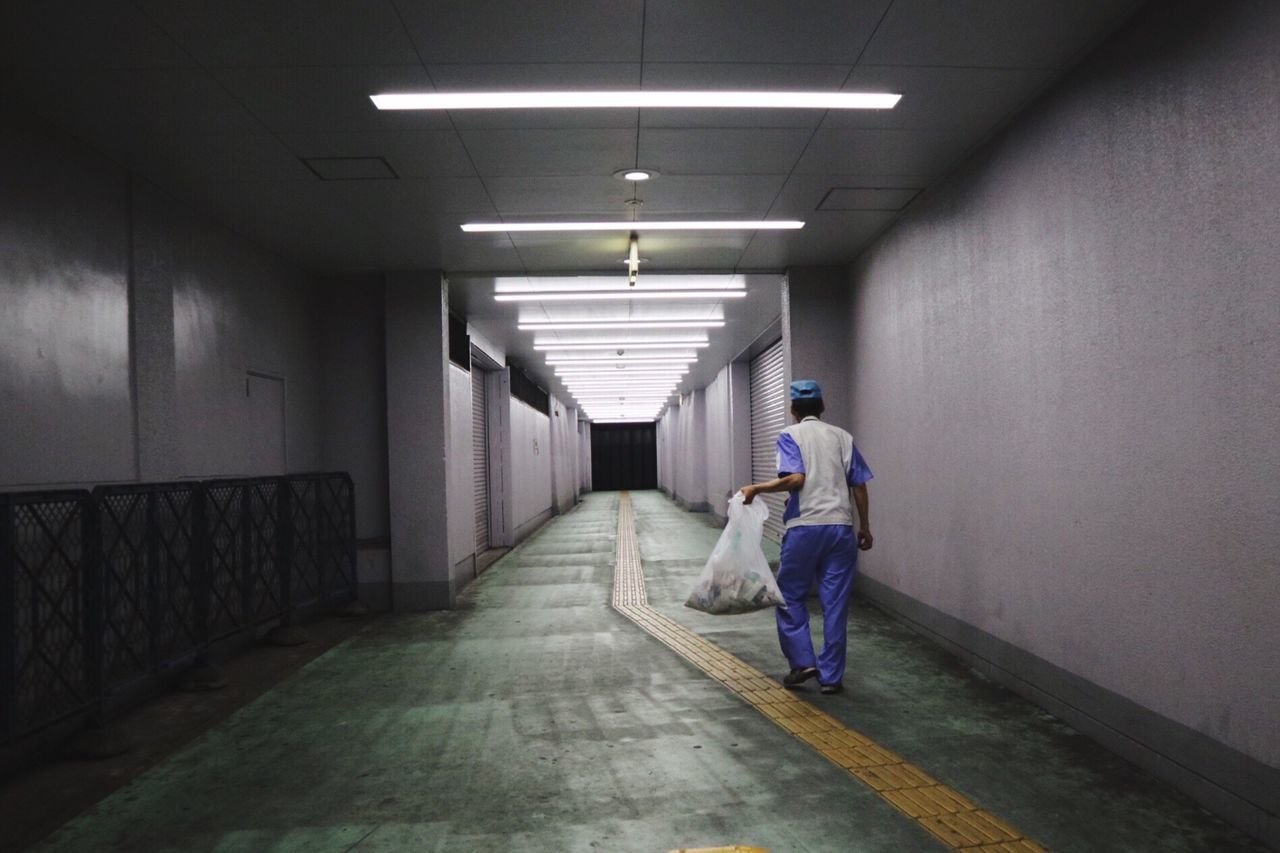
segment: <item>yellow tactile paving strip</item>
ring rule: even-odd
[[[905,815],[914,820],[950,849],[1027,853],[1046,850],[1017,830],[914,766],[784,688],[779,683],[704,638],[652,609],[647,603],[631,500],[625,491],[620,497],[613,607],[636,624],[717,681],[743,698],[746,702],[869,787]]]

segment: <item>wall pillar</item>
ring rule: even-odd
[[[846,269],[839,267],[793,267],[788,269],[783,284],[783,333],[787,357],[786,380],[788,384],[794,379],[812,379],[818,381],[823,389],[826,412],[823,419],[848,430],[852,413],[851,360],[852,347],[849,328],[850,292]]]
[[[387,273],[385,291],[388,460],[393,609],[400,611],[451,608],[456,597],[448,551],[448,489],[449,419],[448,286],[439,270]]]

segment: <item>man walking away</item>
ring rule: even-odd
[[[791,413],[797,423],[784,429],[777,442],[777,479],[744,487],[742,491],[748,505],[760,493],[789,492],[783,518],[786,530],[782,543],[778,583],[787,606],[775,610],[780,644],[791,670],[782,682],[791,689],[816,676],[823,694],[840,693],[846,660],[848,603],[859,550],[870,550],[873,540],[869,525],[869,499],[866,484],[873,476],[847,431],[819,420],[825,409],[819,384],[811,380],[797,380],[790,385]],[[820,655],[815,656],[805,599],[816,577],[822,610],[824,642]],[[855,537],[851,496],[859,517],[859,526]]]

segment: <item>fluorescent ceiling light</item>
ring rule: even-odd
[[[523,292],[565,292],[570,291],[631,290],[625,276],[585,275],[576,276],[505,276],[492,279],[494,293]],[[746,285],[745,278],[740,275],[710,274],[700,275],[657,274],[648,275],[635,286],[634,290],[699,290],[744,289]]]
[[[575,398],[583,402],[617,401],[622,400],[637,401],[641,400],[650,401],[663,401],[671,394],[661,391],[646,391],[626,389],[619,389],[612,391],[605,389],[599,389],[594,391],[584,391],[574,394]]]
[[[464,223],[460,227],[465,232],[538,232],[575,231],[658,231],[739,230],[793,230],[803,228],[805,222],[794,220],[719,220],[697,221],[658,221],[567,222],[485,223]]]
[[[592,418],[591,420],[596,423],[605,424],[645,423],[651,422],[656,419],[652,417],[648,418]]]
[[[546,356],[547,364],[603,360],[611,362],[627,362],[641,360],[659,360],[664,361],[682,359],[688,362],[695,361],[698,357],[695,350],[682,351],[672,348],[656,352],[647,353],[616,355],[617,350],[612,350],[608,348],[598,348],[603,351],[598,355],[592,354],[585,354],[581,351],[569,351],[564,353],[548,352]],[[623,349],[625,354],[625,348],[621,347],[617,349]]]
[[[677,391],[675,386],[651,388],[632,386],[599,386],[601,387],[572,389],[568,392],[575,397],[594,397],[598,395],[617,394],[644,394],[656,396],[662,395],[664,399]]]
[[[611,399],[616,399],[618,395],[626,396],[628,394],[641,394],[654,399],[664,400],[676,393],[674,388],[655,390],[631,389],[614,389],[600,388],[602,389],[584,390],[576,392],[571,392],[576,399],[595,401],[602,399],[610,399],[606,396],[611,393],[616,396]]]
[[[572,322],[554,321],[523,322],[518,324],[519,330],[530,331],[616,329],[658,329],[681,328],[719,328],[726,324],[723,320],[622,320],[618,321],[576,321]]]
[[[793,91],[692,91],[633,90],[629,91],[530,91],[508,92],[406,93],[375,94],[369,97],[379,110],[423,110],[632,108],[831,109],[892,109],[901,98],[901,94],[883,93]]]
[[[561,378],[561,383],[572,392],[583,391],[598,391],[603,388],[630,388],[636,391],[669,391],[680,384],[680,378],[666,379],[632,379],[625,382],[618,382],[612,379],[581,379],[574,377]]]
[[[591,375],[621,379],[648,376],[671,378],[688,372],[688,367],[684,365],[646,366],[620,364],[603,366],[579,365],[558,365],[553,368],[556,375]]]
[[[538,351],[559,350],[588,350],[603,349],[607,350],[626,349],[659,349],[684,347],[701,348],[709,346],[709,341],[687,341],[686,340],[657,340],[640,342],[603,340],[599,342],[578,341],[558,343],[541,343],[535,342],[533,349]]]
[[[701,291],[679,290],[642,290],[638,288],[624,291],[590,291],[550,293],[545,292],[504,293],[494,294],[497,302],[578,301],[633,300],[642,299],[700,299],[707,300],[741,298],[748,294],[743,290],[711,290]]]
[[[694,363],[697,358],[689,357],[603,357],[605,358],[547,359],[546,363],[551,366],[579,366],[592,365],[596,366],[620,364],[638,366],[656,366],[677,365],[684,366]]]

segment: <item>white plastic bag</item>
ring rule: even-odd
[[[698,581],[686,602],[687,607],[713,614],[739,614],[785,603],[770,569],[762,548],[763,525],[770,512],[764,501],[758,499],[749,505],[745,504],[743,494],[739,492],[729,501],[727,525],[709,558]]]

